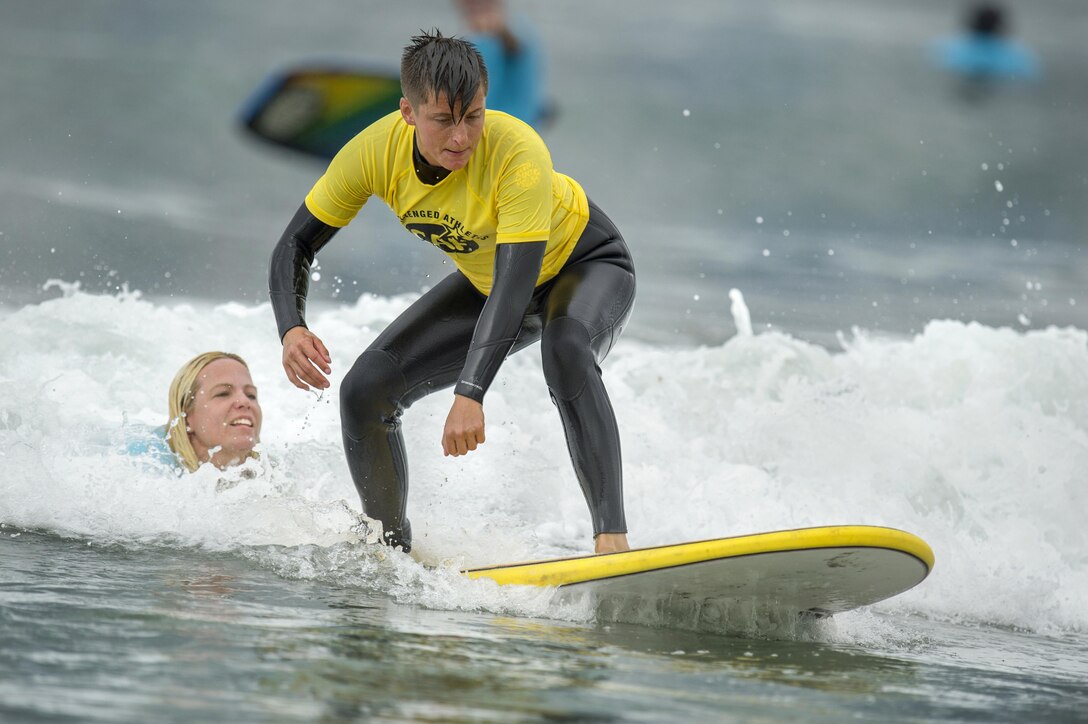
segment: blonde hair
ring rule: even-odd
[[[190,472],[195,471],[202,462],[193,448],[186,421],[187,415],[192,409],[199,386],[199,375],[208,364],[220,359],[232,359],[242,364],[248,370],[248,366],[244,360],[236,354],[217,351],[211,351],[196,356],[181,367],[170,384],[168,401],[169,417],[167,425],[167,442],[169,447]],[[257,457],[257,454],[251,451],[248,457]]]

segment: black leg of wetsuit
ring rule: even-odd
[[[403,376],[388,352],[380,349],[368,349],[357,360],[341,385],[341,410],[343,442],[349,468],[365,513],[370,517],[383,522],[383,539],[389,545],[409,550],[411,537],[410,525],[404,514],[408,479],[406,455],[399,420],[405,407],[402,401],[407,390]]]
[[[621,452],[617,424],[598,366],[619,336],[632,308],[635,289],[635,279],[628,259],[614,259],[581,260],[563,270],[549,293],[541,349],[543,368],[550,393],[562,420],[573,465],[591,513],[594,533],[626,533],[626,525],[623,504]],[[620,239],[617,244],[625,255],[626,249]]]
[[[453,384],[461,370],[484,299],[461,274],[454,272],[417,301],[380,334],[355,363],[341,384],[340,397],[343,440],[349,468],[366,515],[382,522],[386,543],[409,550],[411,543],[410,525],[405,516],[408,481],[408,470],[400,420],[402,413],[414,402],[430,392]]]

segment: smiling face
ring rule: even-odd
[[[432,165],[455,171],[466,166],[482,135],[485,115],[485,93],[481,88],[466,109],[459,99],[452,110],[446,93],[442,90],[436,98],[431,97],[414,107],[405,97],[400,100],[400,109],[406,124],[416,127],[416,141],[423,158]]]
[[[209,363],[198,373],[193,400],[186,412],[186,421],[192,446],[200,461],[209,461],[221,468],[240,462],[248,456],[259,440],[262,418],[262,412],[257,399],[257,391],[246,366],[234,359],[220,358]]]

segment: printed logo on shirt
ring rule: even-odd
[[[514,169],[515,177],[515,181],[520,188],[527,189],[536,185],[540,178],[541,174],[541,170],[535,163],[527,161],[521,164]]]
[[[409,223],[404,226],[416,236],[443,251],[450,254],[464,254],[471,253],[479,249],[479,244],[475,241],[459,234],[457,229],[445,224],[423,223]]]

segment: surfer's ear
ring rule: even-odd
[[[414,112],[409,101],[406,98],[402,97],[399,103],[399,107],[402,117],[407,125],[411,126],[415,126]]]

